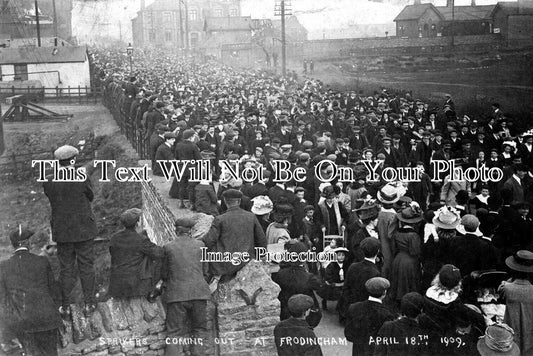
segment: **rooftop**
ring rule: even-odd
[[[497,5],[484,5],[482,6],[454,6],[454,17],[453,15],[455,21],[474,21],[478,20],[491,19],[491,14],[494,9]],[[452,7],[440,6],[435,8],[439,11],[446,21],[452,21]]]
[[[62,46],[60,47],[30,47],[8,48],[0,48],[0,64],[18,64],[41,63],[55,63],[78,62],[84,62],[87,57],[85,47],[78,47]],[[56,53],[54,55],[54,49],[57,49]]]
[[[435,12],[439,13],[433,4],[429,3],[413,5],[408,5],[404,7],[404,8],[393,21],[399,21],[414,20],[418,19],[429,9],[433,9]]]
[[[206,18],[206,22],[205,27],[207,31],[223,31],[246,30],[252,30],[252,21],[250,16],[243,16],[241,17],[212,17]]]

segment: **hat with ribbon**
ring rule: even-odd
[[[415,202],[411,202],[409,206],[397,213],[397,218],[401,221],[408,224],[414,224],[419,222],[423,220],[422,211],[419,205]]]
[[[390,183],[388,183],[380,189],[381,190],[377,193],[377,197],[380,202],[387,204],[392,204],[396,202],[400,199],[401,196],[403,196],[402,191],[396,186]]]
[[[486,328],[485,335],[480,338],[477,343],[477,350],[481,356],[494,356],[498,355],[515,356],[520,355],[520,350],[518,346],[514,341],[514,330],[506,324],[500,323],[491,325]]]
[[[454,230],[461,223],[461,219],[460,214],[454,207],[444,206],[436,211],[432,223],[437,227],[443,229]]]
[[[269,197],[267,196],[257,196],[252,199],[253,205],[250,211],[256,215],[264,215],[270,213],[273,209],[273,204]]]
[[[506,265],[513,270],[521,272],[533,273],[533,252],[526,250],[518,250],[513,256],[509,256],[505,261]]]

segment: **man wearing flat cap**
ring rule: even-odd
[[[27,355],[48,356],[57,355],[58,331],[62,324],[56,301],[58,294],[57,288],[49,261],[46,257],[36,255],[29,252],[30,238],[34,232],[20,226],[9,234],[12,246],[15,250],[14,255],[8,259],[0,263],[0,300],[2,304],[0,311],[0,329],[3,333],[4,339],[18,339],[22,344]]]
[[[163,249],[150,241],[146,235],[139,234],[136,230],[140,227],[140,220],[142,213],[141,209],[134,208],[127,210],[121,214],[120,219],[124,229],[111,237],[109,248],[111,259],[111,270],[108,294],[112,297],[118,298],[142,296],[147,296],[159,279],[155,274],[155,270],[159,270],[156,265],[160,266],[160,260],[163,256]]]
[[[204,238],[204,240],[209,252],[228,252],[232,253],[237,252],[247,252],[252,259],[255,255],[255,247],[267,248],[267,242],[264,231],[259,222],[254,214],[239,207],[241,203],[241,199],[243,195],[239,190],[232,189],[228,189],[221,195],[227,207],[227,211],[215,218],[208,233]],[[244,263],[235,265],[229,262],[211,262],[209,266],[210,275],[214,277],[211,285],[212,291],[216,290],[219,281],[222,277],[227,280],[232,278],[238,271],[244,267]]]
[[[167,162],[157,162],[160,161],[164,161],[171,160],[175,159],[172,150],[177,137],[175,133],[171,132],[165,132],[163,136],[164,142],[160,144],[156,151],[152,164],[152,168],[153,174],[159,176],[163,176],[163,172],[161,168],[162,163],[166,166],[169,171],[171,164]]]
[[[206,339],[209,335],[207,327],[207,300],[211,299],[211,294],[205,278],[207,271],[206,262],[202,262],[202,249],[206,245],[200,240],[193,238],[188,233],[185,237],[181,231],[184,224],[181,220],[176,220],[175,225],[180,238],[174,240],[164,246],[164,256],[161,271],[161,277],[165,284],[163,299],[166,304],[166,329],[170,338],[189,338]],[[181,345],[171,344],[166,345],[165,355],[172,356],[181,354]],[[192,345],[191,354],[195,356],[206,355],[203,345],[197,345]]]
[[[369,296],[367,300],[353,304],[349,307],[347,323],[345,329],[345,335],[349,341],[353,341],[352,355],[357,356],[361,355],[368,356],[373,355],[375,343],[370,342],[372,336],[374,339],[384,322],[394,320],[395,316],[390,310],[383,305],[383,301],[390,286],[389,280],[381,277],[375,277],[370,279],[364,284]]]
[[[149,142],[149,156],[152,163],[152,168],[153,170],[156,165],[155,158],[158,147],[165,142],[164,134],[168,131],[168,129],[164,124],[160,123],[156,125],[156,130],[151,136]]]
[[[306,319],[314,305],[312,298],[307,295],[301,294],[297,294],[289,298],[288,305],[290,314],[290,318],[281,321],[274,329],[274,335],[277,351],[279,356],[292,356],[296,355],[315,356],[322,356],[322,351],[318,342],[299,343],[295,343],[290,340],[297,338],[304,338],[301,340],[313,340],[317,341],[315,333],[309,325]]]
[[[85,304],[84,313],[89,316],[96,308],[95,299],[94,240],[97,234],[97,228],[94,215],[91,207],[91,203],[94,197],[91,181],[88,177],[84,182],[60,182],[48,181],[43,183],[44,191],[49,200],[51,208],[51,226],[53,239],[57,244],[57,255],[60,266],[60,280],[62,295],[61,314],[66,318],[69,314],[69,305],[77,301],[71,300],[71,293],[76,283],[75,266],[77,262]],[[79,153],[76,148],[66,145],[58,148],[54,153],[55,158],[59,161],[60,169],[72,169],[76,161],[76,157]]]

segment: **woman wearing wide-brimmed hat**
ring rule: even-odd
[[[370,237],[377,239],[380,239],[376,229],[378,218],[378,211],[379,207],[374,200],[366,200],[360,208],[355,211],[361,221],[362,226],[355,234],[353,238],[348,239],[349,245],[347,246],[350,250],[354,258],[354,262],[361,262],[364,258],[364,254],[360,248],[360,244],[365,238]]]
[[[423,220],[421,207],[416,202],[412,202],[409,206],[397,213],[397,218],[399,221],[399,229],[393,234],[393,244],[396,254],[392,263],[390,296],[399,303],[404,295],[410,292],[420,292],[421,271],[420,264],[421,245],[420,230],[420,224]]]
[[[273,210],[273,204],[269,197],[265,195],[261,195],[254,197],[251,201],[253,205],[250,211],[255,214],[262,227],[266,235],[266,230],[272,221],[269,220],[271,211]]]
[[[285,243],[291,239],[291,237],[288,228],[292,217],[294,213],[294,209],[291,204],[285,203],[275,205],[272,215],[273,222],[269,225],[266,231],[267,244]]]
[[[454,263],[454,245],[457,232],[456,228],[461,222],[460,212],[452,207],[444,206],[434,212],[434,216],[431,222],[435,226],[436,233],[429,236],[422,248],[423,252],[422,257],[423,275],[422,284],[422,288],[427,288],[434,276],[439,270],[441,266],[447,263]]]
[[[522,355],[533,355],[533,286],[530,281],[533,274],[533,252],[525,250],[519,250],[512,256],[508,257],[505,261],[506,265],[511,271],[512,279],[506,282],[502,282],[499,290],[503,292],[506,302],[506,308],[504,321],[515,330],[514,339],[522,351]]]

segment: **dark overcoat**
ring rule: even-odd
[[[158,246],[153,243],[145,236],[138,234],[134,229],[124,229],[111,237],[109,249],[111,256],[111,270],[109,288],[109,295],[113,297],[122,297],[145,296],[150,292],[157,279],[154,275],[153,260],[159,259],[163,257],[163,248]]]
[[[237,207],[233,207],[215,218],[210,229],[204,240],[209,252],[242,252],[247,252],[251,259],[255,258],[255,247],[261,247],[266,248],[267,244],[266,237],[262,227],[254,214]],[[220,276],[225,275],[231,275],[237,272],[244,267],[244,263],[234,265],[230,262],[210,262],[210,273]]]
[[[290,317],[290,318],[283,320],[274,327],[274,335],[278,356],[322,356],[322,351],[320,345],[310,342],[301,344],[297,344],[293,342],[289,343],[288,341],[295,338],[303,340],[316,339],[316,336],[314,332],[307,322],[307,321]]]
[[[50,264],[47,258],[33,254],[25,249],[17,251],[11,258],[0,263],[0,330],[17,334],[21,332],[38,332],[52,330],[62,326],[62,322],[59,314],[57,305],[53,298],[58,299],[58,288],[54,278]]]
[[[51,224],[53,241],[60,243],[69,243],[87,241],[95,238],[97,234],[97,228],[94,215],[90,205],[94,197],[90,178],[82,182],[56,182],[48,181],[43,183],[44,191],[50,201],[51,211]]]

